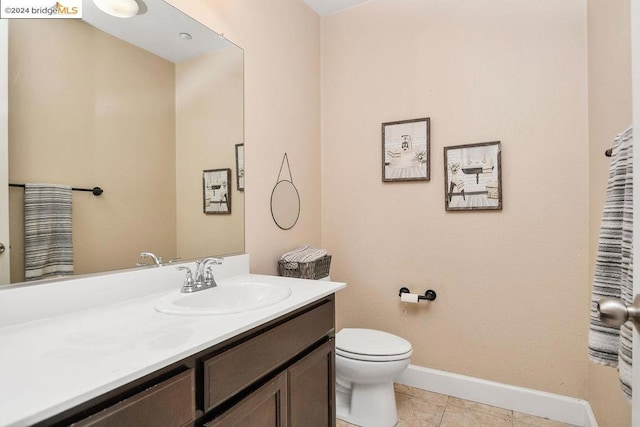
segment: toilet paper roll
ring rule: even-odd
[[[401,300],[402,302],[413,303],[418,303],[418,294],[406,293],[406,292],[401,294]]]

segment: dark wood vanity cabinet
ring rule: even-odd
[[[236,426],[252,427],[256,426],[267,427],[326,427],[335,425],[334,344],[333,339],[326,342],[279,374],[274,378],[244,398],[236,404],[205,425],[209,427]]]
[[[38,424],[50,426],[67,425],[106,427],[111,426],[179,426],[316,427],[335,427],[335,384],[334,297],[331,295],[288,314],[250,330],[143,378]]]

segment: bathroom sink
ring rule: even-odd
[[[230,281],[226,283],[221,283],[216,287],[192,293],[181,293],[177,291],[162,297],[156,303],[154,309],[165,314],[188,316],[217,315],[240,313],[267,307],[282,301],[289,297],[291,290],[288,286],[282,284],[268,283],[256,281],[247,281],[235,282]]]

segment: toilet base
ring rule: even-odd
[[[392,427],[396,425],[398,421],[397,411],[394,388],[392,380],[387,382],[372,384],[352,384],[351,388],[337,387],[336,394],[336,414],[337,418],[354,425],[366,427]]]

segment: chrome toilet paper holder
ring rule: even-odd
[[[418,300],[426,300],[431,301],[435,300],[437,296],[435,291],[430,289],[429,289],[425,291],[424,295],[418,295]],[[401,287],[399,291],[399,296],[402,296],[403,293],[410,293],[410,290],[406,287]]]

